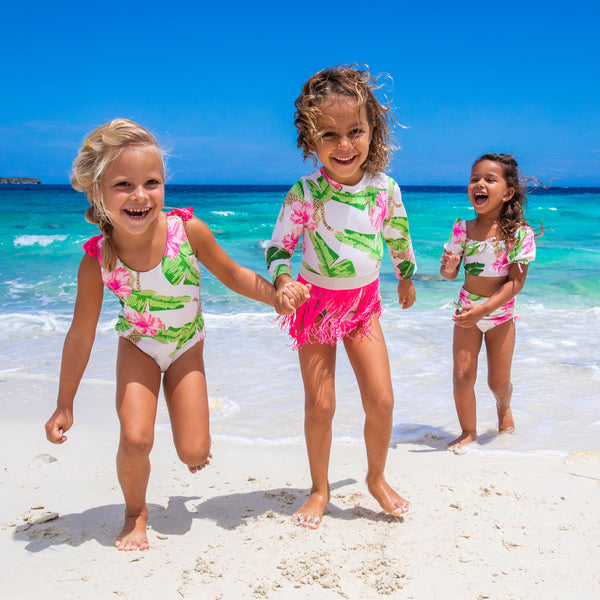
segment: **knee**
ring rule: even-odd
[[[476,370],[468,368],[455,367],[453,371],[453,384],[455,388],[474,387],[476,380]]]
[[[512,393],[512,384],[510,380],[502,379],[497,379],[490,377],[488,380],[488,387],[495,397],[504,397]]]
[[[329,399],[313,399],[307,398],[305,402],[305,412],[306,418],[312,421],[322,423],[331,422],[335,412],[335,402]]]
[[[368,417],[373,417],[383,419],[388,418],[392,415],[394,406],[394,400],[393,393],[388,392],[377,395],[373,398],[367,399],[363,401],[365,413]]]
[[[198,439],[192,442],[182,444],[178,444],[176,448],[179,459],[189,467],[205,465],[209,459],[211,446],[210,437],[206,440]]]
[[[120,444],[120,451],[132,458],[137,457],[148,457],[153,446],[153,436],[152,432],[148,432],[137,429],[125,429],[121,431]]]

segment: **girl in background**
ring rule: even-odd
[[[465,281],[460,293],[454,320],[453,351],[453,379],[454,399],[462,433],[447,445],[450,450],[461,453],[461,448],[477,439],[475,386],[479,352],[485,338],[488,369],[488,385],[496,400],[499,433],[514,432],[514,422],[511,410],[512,391],[511,368],[515,342],[516,296],[524,287],[529,263],[535,259],[534,233],[527,223],[523,212],[526,201],[525,190],[520,181],[517,162],[511,155],[487,153],[473,163],[467,194],[477,216],[469,221],[457,219],[441,259],[441,276],[449,281],[455,279],[464,255]]]

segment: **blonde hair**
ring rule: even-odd
[[[124,150],[134,147],[147,148],[156,154],[163,178],[165,173],[164,159],[156,138],[145,128],[131,120],[119,118],[103,124],[87,135],[73,164],[71,183],[74,189],[86,194],[90,207],[86,210],[85,217],[88,222],[98,225],[104,237],[102,252],[102,266],[109,271],[115,270],[117,255],[111,237],[113,228],[104,204],[102,193],[102,180],[108,168]]]
[[[304,159],[310,159],[316,164],[316,157],[310,146],[310,142],[318,136],[318,119],[321,113],[320,107],[327,97],[334,95],[350,98],[356,101],[358,107],[364,106],[372,135],[368,154],[362,166],[367,172],[374,173],[386,170],[390,159],[390,151],[394,148],[389,130],[394,121],[388,104],[384,105],[375,97],[374,90],[378,89],[377,79],[371,76],[367,70],[361,70],[358,65],[345,66],[341,65],[322,70],[311,77],[304,85],[301,93],[295,102],[296,111],[294,123],[298,132],[297,146],[303,150]]]

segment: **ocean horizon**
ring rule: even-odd
[[[526,284],[517,301],[520,315],[513,365],[515,436],[497,436],[494,400],[486,385],[485,350],[481,356],[477,388],[480,441],[474,451],[560,453],[600,450],[600,423],[598,337],[600,330],[600,235],[595,224],[600,222],[600,187],[533,188],[528,195],[527,217],[534,230],[543,225],[536,261],[530,265]],[[63,339],[69,326],[75,299],[77,267],[82,255],[82,244],[99,231],[83,219],[88,200],[65,184],[0,185],[0,257],[3,267],[0,279],[0,383],[11,378],[47,379],[48,406],[54,405]],[[465,186],[430,186],[401,186],[418,265],[416,305],[405,312],[397,306],[396,285],[389,257],[385,257],[381,277],[384,313],[382,323],[390,356],[396,401],[392,444],[417,443],[428,447],[459,432],[452,396],[451,371],[452,312],[462,279],[450,283],[439,278],[439,258],[456,217],[472,218]],[[303,392],[296,354],[289,346],[287,335],[278,329],[273,309],[234,294],[202,269],[202,301],[207,330],[205,354],[213,436],[251,443],[276,444],[303,441]],[[288,185],[166,185],[165,207],[192,207],[196,215],[210,226],[220,244],[236,261],[268,278],[263,253]],[[113,403],[118,301],[107,291],[92,357],[84,378],[105,390],[105,401]],[[362,443],[363,414],[354,375],[340,346],[337,376],[337,412],[334,421],[334,437],[352,443]],[[157,428],[169,428],[164,401],[159,410]],[[295,275],[300,261],[295,255],[293,262]]]

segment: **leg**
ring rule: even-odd
[[[169,413],[173,434],[174,444],[180,459],[188,466],[189,470],[193,473],[202,469],[210,462],[210,451],[211,441],[209,429],[209,410],[203,356],[203,341],[196,344],[175,360],[165,373],[163,381],[165,397]]]
[[[476,400],[474,390],[477,375],[478,357],[481,347],[483,336],[482,332],[476,327],[466,328],[455,325],[453,340],[453,384],[455,405],[462,432],[460,436],[448,444],[448,449],[457,449],[476,440],[477,436],[476,425]]]
[[[392,430],[394,401],[388,352],[377,314],[373,314],[371,331],[368,337],[357,336],[344,338],[344,344],[358,383],[365,415],[364,435],[368,465],[368,470],[366,479],[369,491],[379,503],[384,511],[396,517],[407,511],[410,505],[392,489],[385,479],[384,472]]]
[[[328,469],[332,436],[332,422],[335,409],[335,377],[336,347],[325,344],[305,344],[299,351],[299,359],[305,393],[305,434],[312,484],[310,496],[293,516],[293,521],[298,524],[315,530],[320,524],[325,509],[329,501],[330,493],[328,478]]]
[[[115,546],[120,550],[143,550],[149,547],[146,532],[146,525],[148,514],[146,503],[146,492],[150,471],[149,455],[153,444],[154,429],[161,372],[156,362],[126,339],[119,338],[117,369],[117,384],[116,407],[121,429],[119,446],[117,456],[117,473],[125,501],[125,522],[123,528],[115,542]]]
[[[514,429],[514,422],[510,406],[513,388],[511,381],[511,369],[515,340],[515,322],[511,320],[489,330],[485,336],[488,367],[488,385],[496,400],[499,433],[512,433]]]

